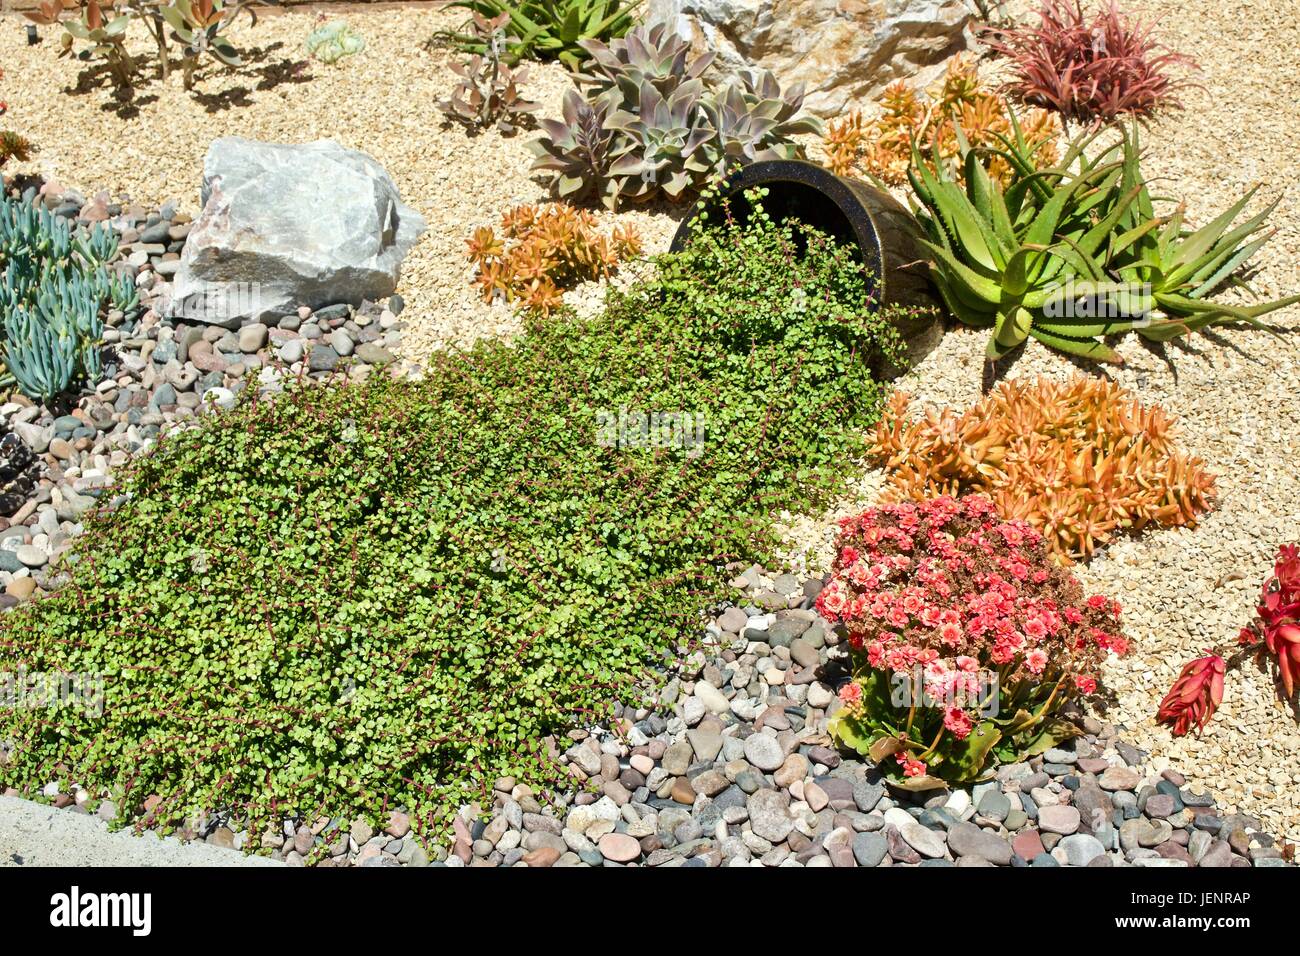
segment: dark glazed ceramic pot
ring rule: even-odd
[[[924,268],[925,255],[918,242],[921,233],[914,217],[886,192],[861,181],[837,176],[817,164],[800,160],[773,160],[754,163],[735,172],[727,181],[723,194],[730,198],[733,215],[743,220],[751,210],[742,192],[760,186],[769,190],[763,208],[778,222],[792,217],[844,242],[854,244],[876,281],[876,301],[924,306],[936,304]],[[681,222],[671,245],[674,251],[684,246],[698,212]],[[907,335],[920,329],[901,329]]]

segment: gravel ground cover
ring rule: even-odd
[[[543,189],[527,174],[526,134],[509,141],[444,125],[431,105],[451,83],[445,54],[421,49],[422,40],[456,16],[418,9],[346,13],[370,44],[364,55],[331,67],[300,61],[311,15],[296,11],[265,18],[253,31],[241,25],[239,42],[264,50],[245,71],[203,77],[198,98],[154,81],[123,109],[103,86],[78,91],[80,63],[54,59],[51,39],[29,49],[16,28],[0,31],[6,97],[16,127],[43,147],[32,167],[91,194],[102,187],[148,206],[174,200],[182,213],[195,214],[202,156],[212,138],[228,134],[294,141],[327,136],[376,156],[432,226],[408,259],[400,291],[409,305],[401,352],[417,360],[431,348],[514,331],[518,324],[505,310],[479,303],[468,285],[462,240],[471,225],[494,221],[507,205],[543,198]],[[1157,703],[1183,662],[1207,645],[1229,639],[1248,618],[1277,545],[1293,538],[1300,523],[1300,478],[1294,465],[1300,446],[1300,350],[1293,335],[1228,329],[1156,352],[1131,339],[1119,346],[1127,365],[1106,371],[1145,402],[1158,402],[1182,419],[1181,441],[1218,474],[1219,506],[1198,529],[1161,531],[1115,545],[1079,573],[1088,587],[1119,595],[1137,652],[1105,675],[1119,698],[1105,718],[1130,744],[1152,753],[1139,763],[1153,778],[1178,765],[1230,806],[1257,819],[1262,830],[1300,840],[1300,737],[1293,716],[1274,701],[1270,680],[1247,670],[1233,684],[1207,735],[1176,740],[1152,722]],[[1300,35],[1289,0],[1222,3],[1191,16],[1168,3],[1130,2],[1136,13],[1163,16],[1162,33],[1173,46],[1200,59],[1204,86],[1185,93],[1186,112],[1159,119],[1145,136],[1148,172],[1188,202],[1190,218],[1203,221],[1258,181],[1282,201],[1272,220],[1280,231],[1259,255],[1255,288],[1266,297],[1300,289],[1300,185],[1289,61]],[[983,383],[984,333],[954,329],[943,336],[902,384],[923,403],[966,406],[976,398]],[[819,569],[827,559],[829,516],[791,516],[790,567]],[[1003,374],[1066,376],[1075,366],[1032,342]],[[649,208],[619,215],[637,221],[651,251],[666,247],[679,212]],[[553,113],[568,81],[559,67],[533,67],[529,93]],[[869,472],[844,500],[840,514],[872,503],[881,475]],[[1300,312],[1295,306],[1274,316],[1279,325],[1294,327]],[[1108,736],[1103,725],[1093,746],[1106,756]]]
[[[995,781],[917,796],[890,789],[869,764],[831,748],[824,721],[839,705],[833,689],[846,674],[847,649],[811,608],[823,579],[768,572],[754,565],[735,578],[736,600],[712,620],[699,647],[685,656],[652,710],[624,711],[620,725],[573,732],[562,757],[582,789],[553,803],[506,778],[497,782],[486,821],[476,806],[457,817],[452,845],[434,848],[431,859],[452,866],[570,865],[875,867],[880,866],[1072,866],[1205,867],[1286,865],[1275,838],[1256,817],[1216,808],[1214,795],[1163,760],[1133,746],[1112,722],[1084,717],[1085,735],[1028,762],[1001,767]],[[386,834],[351,833],[346,852],[341,836],[329,847],[331,861],[376,866],[397,864],[389,848],[404,824],[399,814]],[[292,861],[295,850],[287,839],[277,851]]]
[[[132,278],[140,294],[140,315],[110,312],[103,340],[112,347],[99,379],[88,383],[63,408],[46,408],[15,391],[0,407],[0,422],[31,460],[31,495],[19,495],[14,508],[0,520],[0,611],[58,588],[67,578],[58,560],[80,531],[84,512],[113,497],[113,474],[133,456],[147,451],[164,431],[193,424],[206,412],[233,407],[239,393],[249,386],[268,395],[296,377],[360,381],[376,369],[419,374],[398,357],[404,324],[397,314],[404,310],[400,296],[354,309],[342,305],[313,310],[303,307],[271,328],[256,323],[235,331],[160,317],[150,306],[167,291],[191,222],[188,215],[170,206],[154,209],[89,200],[74,191],[37,193],[32,185],[23,198],[42,203],[57,215],[77,222],[106,222],[119,239],[118,252],[108,268]]]

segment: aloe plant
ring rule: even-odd
[[[572,70],[578,70],[589,55],[582,47],[582,41],[621,38],[634,24],[633,14],[640,1],[629,3],[624,0],[524,0],[516,4],[507,0],[457,0],[448,6],[465,9],[491,20],[503,13],[509,14],[510,32],[507,42],[507,60],[512,65],[523,59],[557,60]],[[486,55],[483,39],[467,32],[444,31],[436,36],[451,43],[463,52]]]
[[[1264,231],[1266,222],[1280,201],[1280,197],[1240,223],[1234,225],[1260,187],[1256,185],[1231,206],[1199,229],[1185,228],[1185,204],[1179,204],[1169,216],[1156,217],[1150,193],[1137,171],[1140,152],[1136,124],[1124,142],[1127,182],[1141,182],[1141,188],[1122,227],[1135,241],[1119,248],[1113,268],[1120,279],[1149,287],[1156,305],[1187,332],[1223,321],[1242,321],[1256,325],[1261,316],[1300,301],[1300,295],[1244,306],[1209,301],[1206,297],[1226,285],[1239,287],[1255,295],[1238,273],[1277,230]]]
[[[1014,174],[1005,190],[988,176],[979,154],[959,136],[960,157],[966,177],[964,189],[946,165],[928,166],[914,145],[909,180],[920,205],[916,210],[925,233],[931,273],[950,311],[963,323],[993,330],[986,355],[994,361],[1032,336],[1054,349],[1097,361],[1120,363],[1122,359],[1102,338],[1131,331],[1155,341],[1171,339],[1218,322],[1242,320],[1255,323],[1260,315],[1300,300],[1300,296],[1243,308],[1203,301],[1203,297],[1225,281],[1259,248],[1268,236],[1246,241],[1260,230],[1272,206],[1232,230],[1228,229],[1254,191],[1197,233],[1181,229],[1181,212],[1159,218],[1140,170],[1136,130],[1090,158],[1087,154],[1098,133],[1075,138],[1058,166],[1039,170],[1013,116],[1013,135],[998,152],[1011,166]]]
[[[123,14],[107,19],[99,0],[88,0],[81,9],[79,18],[66,21],[63,26],[69,37],[91,43],[91,54],[104,59],[119,86],[130,87],[136,68],[134,60],[125,47],[125,35],[131,21],[130,15]],[[71,41],[63,43],[65,50],[70,48]]]

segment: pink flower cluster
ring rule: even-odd
[[[1125,654],[1129,646],[1119,631],[1120,605],[1099,595],[1085,600],[1078,582],[1049,559],[1042,535],[1025,521],[1001,521],[990,499],[974,495],[956,499],[946,496],[919,502],[887,505],[841,521],[838,553],[830,580],[817,599],[817,610],[831,622],[843,624],[851,647],[864,666],[894,674],[921,674],[926,698],[943,703],[943,727],[960,741],[970,734],[990,691],[1010,696],[1021,682],[1053,685],[1060,700],[1097,691],[1096,672],[1107,653]],[[861,704],[861,691],[854,682],[841,691],[841,701],[850,709]],[[904,775],[924,773],[924,765],[907,756]]]

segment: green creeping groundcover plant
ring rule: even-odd
[[[702,611],[721,599],[727,560],[771,557],[776,510],[814,506],[844,479],[886,394],[872,369],[902,360],[891,309],[869,311],[868,277],[848,252],[821,236],[759,217],[748,226],[719,221],[585,321],[568,314],[536,321],[511,344],[489,340],[464,353],[436,355],[421,383],[374,376],[364,385],[294,387],[270,401],[247,398],[233,411],[167,438],[128,471],[118,505],[90,516],[65,587],[0,619],[0,671],[104,676],[103,711],[70,705],[0,710],[0,740],[11,744],[0,782],[36,796],[49,780],[112,792],[124,822],[145,818],[164,829],[198,812],[228,810],[259,833],[285,815],[379,818],[404,805],[424,838],[439,836],[448,808],[478,797],[502,774],[543,787],[561,780],[544,738],[606,715],[614,699],[636,703],[639,684],[700,629]],[[657,447],[629,422],[653,412],[692,415],[688,447]]]

